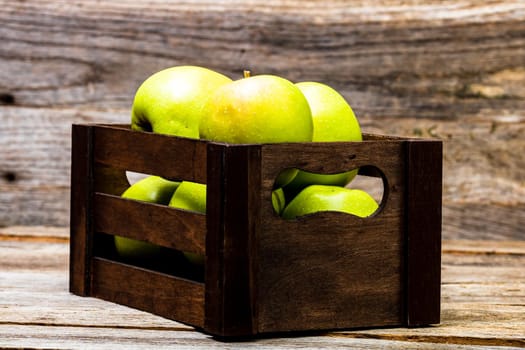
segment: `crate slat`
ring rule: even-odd
[[[204,214],[185,211],[163,205],[136,201],[102,193],[94,193],[94,215],[95,231],[142,240],[158,245],[182,251],[195,253],[205,255],[206,218]]]
[[[95,256],[92,262],[92,296],[150,312],[171,319],[190,324],[196,327],[202,328],[204,323],[204,285],[200,283],[116,262]]]
[[[206,183],[206,142],[144,132],[132,132],[129,128],[105,126],[94,128],[94,161],[109,166],[130,171],[154,175],[162,176],[168,179],[193,181],[202,183]]]
[[[339,173],[366,166],[362,173],[369,176],[379,177],[382,175],[373,169],[380,169],[385,174],[391,169],[399,169],[399,164],[395,163],[400,160],[404,141],[399,139],[386,137],[376,141],[350,142],[324,143],[319,142],[311,143],[300,143],[262,145],[262,180],[265,188],[272,188],[274,180],[282,169],[291,167],[315,173],[330,174]],[[391,172],[387,176],[400,176]]]

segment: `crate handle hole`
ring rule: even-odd
[[[349,213],[356,211],[355,215],[363,217],[372,217],[377,215],[385,205],[387,194],[387,180],[382,171],[374,166],[364,166],[358,169],[353,169],[343,173],[331,174],[310,172],[299,170],[292,181],[283,186],[278,186],[276,180],[271,195],[273,212],[285,219],[293,219],[299,216],[310,215],[314,211],[341,211]],[[361,202],[357,205],[349,204],[353,200]],[[285,169],[288,173],[291,169]]]

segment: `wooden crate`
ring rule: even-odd
[[[191,325],[216,336],[243,336],[267,333],[386,326],[416,326],[440,323],[442,141],[366,135],[363,142],[267,144],[235,145],[187,139],[130,130],[128,125],[91,125],[73,125],[72,137],[70,292],[83,296],[91,296],[130,306]],[[274,213],[271,203],[271,192],[274,180],[281,170],[294,167],[321,173],[334,173],[360,167],[360,174],[382,178],[384,193],[378,212],[368,219],[340,213],[326,212],[294,220],[284,220]],[[128,184],[125,175],[126,170],[207,184],[207,214],[198,214],[165,206],[119,198]],[[123,262],[115,258],[111,234],[147,241],[169,248],[206,255],[203,279]]]

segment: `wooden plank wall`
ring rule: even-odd
[[[444,238],[525,239],[525,20],[525,4],[522,0],[458,1],[421,0],[327,1],[314,0],[218,1],[151,1],[131,0],[107,2],[73,0],[23,1],[0,0],[0,226],[23,225],[69,225],[70,127],[72,122],[127,122],[134,91],[149,74],[168,66],[190,64],[206,66],[237,78],[246,67],[256,73],[275,73],[295,81],[314,80],[327,83],[340,90],[352,105],[366,132],[442,138],[444,142]]]

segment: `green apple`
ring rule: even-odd
[[[322,211],[333,211],[342,212],[362,217],[367,217],[373,214],[378,208],[377,202],[365,191],[337,186],[321,185],[310,185],[304,189],[287,205],[282,214],[282,218],[290,219]]]
[[[129,187],[122,195],[123,198],[133,199],[147,202],[167,205],[169,202],[173,194],[180,184],[180,182],[170,181],[158,176],[149,176],[138,181]]]
[[[217,72],[206,68],[195,66],[177,66],[162,70],[148,77],[141,85],[136,92],[132,108],[131,125],[132,129],[192,138],[199,138],[198,124],[203,114],[203,107],[211,93],[220,86],[231,82],[231,79]]]
[[[334,89],[328,85],[316,82],[301,82],[296,84],[308,101],[312,113],[313,123],[313,136],[312,141],[316,142],[335,141],[362,141],[362,136],[360,126],[351,107],[342,95]]]
[[[259,76],[246,77],[218,87],[208,101],[205,107],[205,115],[201,120],[199,127],[200,138],[216,141],[245,144],[256,143],[312,142],[313,124],[310,108],[306,99],[300,89],[287,79],[273,75],[257,75]],[[290,169],[279,176],[276,184],[278,188],[293,179],[298,170]]]
[[[274,210],[276,214],[281,214],[282,210],[284,210],[285,204],[286,206],[285,196],[284,192],[282,188],[278,188],[272,191],[272,205]]]
[[[129,187],[122,195],[123,198],[132,199],[147,202],[167,205],[179,184],[178,182],[169,181],[158,176],[149,176],[137,182]],[[114,239],[117,252],[121,257],[133,259],[146,258],[154,256],[160,252],[161,247],[149,243],[115,235]]]
[[[181,209],[202,213],[206,213],[206,185],[198,183],[186,181],[182,181],[173,195],[169,203],[169,206]],[[187,260],[193,264],[201,266],[204,265],[204,256],[199,254],[188,252],[183,252],[183,253]]]
[[[198,183],[187,181],[182,181],[178,187],[173,194],[169,202],[169,206],[181,209],[188,210],[200,213],[206,213],[206,185]]]
[[[328,85],[316,82],[302,82],[295,85],[302,91],[308,102],[312,113],[313,123],[313,136],[312,141],[317,142],[358,141],[363,140],[359,123],[352,109],[342,95],[334,89]],[[357,169],[346,172],[337,174],[316,174],[304,171],[300,171],[288,186],[288,190],[292,189],[295,193],[308,185],[314,184],[346,186],[357,174]]]
[[[218,87],[208,101],[205,107],[206,112],[199,126],[200,137],[209,140],[233,143],[269,143],[292,142],[312,142],[313,130],[312,117],[308,103],[300,89],[287,79],[272,75],[259,75],[241,79]]]

